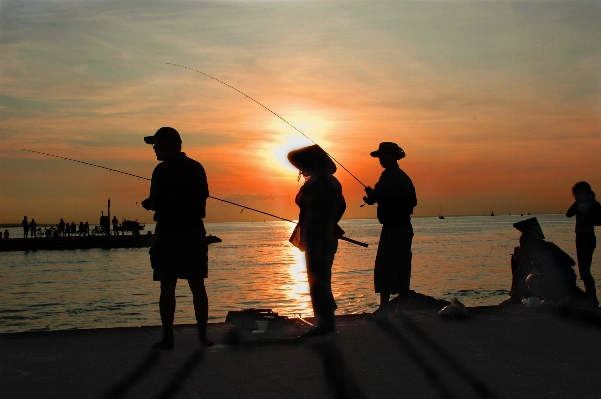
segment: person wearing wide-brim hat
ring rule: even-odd
[[[337,167],[324,150],[315,145],[292,151],[288,155],[288,159],[300,172],[307,179],[294,200],[300,209],[298,225],[292,237],[298,235],[298,240],[291,238],[301,250],[305,252],[306,265],[312,305],[317,322],[317,326],[300,337],[304,338],[325,335],[336,331],[334,313],[337,307],[331,290],[331,278],[332,266],[338,243],[338,238],[336,234],[336,227],[346,208],[346,204],[342,192],[342,188],[339,182],[333,175]]]
[[[519,240],[520,245],[511,261],[517,263],[517,267],[514,273],[510,298],[506,303],[518,302],[523,298],[535,296],[545,300],[547,304],[552,303],[558,303],[577,299],[579,293],[576,284],[576,275],[573,269],[575,262],[571,257],[555,244],[544,240],[545,236],[537,218],[533,217],[513,224],[516,229],[522,233]]]
[[[207,337],[208,301],[204,280],[208,273],[208,251],[203,220],[206,214],[206,200],[209,195],[206,173],[202,165],[182,152],[182,141],[178,131],[170,127],[161,127],[154,135],[143,137],[146,144],[152,144],[157,160],[161,161],[155,168],[152,175],[149,197],[141,203],[145,209],[155,211],[153,218],[156,222],[154,239],[149,252],[154,281],[160,281],[159,309],[163,328],[163,338],[152,347],[163,349],[172,349],[174,344],[173,324],[176,303],[175,292],[178,279],[186,279],[192,292],[195,315],[198,326],[199,338],[202,344],[209,346],[214,343]]]
[[[367,194],[363,199],[369,205],[378,204],[377,211],[377,216],[382,228],[374,269],[374,280],[375,292],[380,294],[380,306],[371,316],[375,318],[387,318],[390,310],[389,302],[391,294],[398,294],[398,300],[396,310],[397,315],[401,315],[403,311],[403,304],[410,287],[413,230],[411,222],[411,215],[417,203],[415,188],[410,178],[398,165],[398,160],[405,158],[405,152],[394,142],[382,142],[377,150],[370,153],[372,157],[378,158],[380,163],[384,170],[374,188],[368,187],[364,188]]]

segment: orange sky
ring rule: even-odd
[[[326,149],[364,183],[373,186],[382,171],[377,161],[368,155],[383,141],[396,141],[408,154],[400,164],[413,180],[419,198],[415,216],[437,215],[441,207],[445,215],[565,212],[571,201],[570,186],[583,179],[601,193],[601,8],[595,2],[333,2],[329,3],[301,2],[121,2],[119,8],[108,2],[6,2],[0,4],[0,223],[19,222],[25,214],[41,223],[55,223],[60,219],[96,223],[110,196],[113,215],[148,222],[152,216],[137,204],[148,195],[148,182],[73,163],[28,154],[18,149],[25,148],[78,159],[148,177],[157,163],[151,148],[141,140],[161,126],[172,126],[181,132],[185,152],[205,165],[212,195],[292,219],[298,214],[293,199],[301,184],[285,159],[286,151],[311,143],[282,121],[233,90],[199,74],[166,63],[182,64],[215,76],[267,105]],[[340,167],[336,175],[343,185],[348,218],[375,217],[375,207],[360,207],[364,189]],[[262,216],[209,200],[208,222],[264,220]]]

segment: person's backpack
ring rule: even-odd
[[[556,263],[554,264],[559,268],[558,272],[567,280],[575,280],[577,277],[575,272],[573,268],[576,264],[573,258],[565,252],[559,247],[555,244],[551,242],[544,242],[547,249],[551,254]]]

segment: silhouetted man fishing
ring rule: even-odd
[[[161,289],[159,307],[163,331],[163,338],[152,347],[163,349],[172,349],[174,344],[173,326],[176,303],[175,296],[177,279],[187,279],[192,292],[195,315],[198,325],[200,342],[208,346],[214,343],[207,337],[206,328],[208,317],[208,299],[204,283],[208,270],[208,251],[203,220],[205,216],[206,200],[209,196],[208,185],[205,171],[200,163],[187,157],[181,150],[182,141],[178,132],[170,127],[161,127],[154,135],[143,138],[145,142],[152,145],[159,163],[153,171],[149,197],[141,203],[145,209],[155,211],[154,218],[156,224],[154,240],[149,252],[153,275],[153,281],[161,281]]]
[[[379,144],[379,149],[370,153],[371,157],[377,157],[384,170],[374,188],[368,187],[364,188],[367,194],[363,199],[367,204],[372,205],[378,203],[377,216],[382,228],[378,249],[375,262],[374,277],[375,292],[380,294],[380,307],[371,315],[375,318],[387,318],[389,314],[389,308],[388,304],[391,294],[399,294],[396,311],[398,315],[403,312],[402,307],[410,286],[411,268],[412,255],[411,250],[413,232],[410,215],[417,204],[416,192],[412,182],[408,175],[399,166],[397,161],[405,157],[405,153],[397,144],[390,142],[384,142]]]
[[[288,161],[301,171],[299,172],[307,179],[294,200],[300,209],[298,226],[294,233],[300,235],[297,245],[305,255],[310,294],[315,317],[317,318],[317,326],[300,337],[305,338],[325,335],[336,331],[334,313],[337,307],[332,293],[331,284],[332,265],[338,245],[338,235],[342,235],[337,225],[346,209],[346,205],[342,192],[342,187],[338,181],[333,175],[336,171],[336,166],[327,154],[316,144],[293,151],[288,154]]]

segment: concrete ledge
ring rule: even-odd
[[[469,308],[470,316],[464,319],[442,319],[434,310],[409,312],[403,321],[392,316],[388,321],[379,322],[367,320],[366,315],[337,316],[338,334],[305,342],[294,340],[295,336],[309,328],[302,323],[293,323],[280,330],[261,336],[248,332],[232,335],[233,326],[224,323],[210,324],[208,333],[217,343],[207,349],[199,345],[194,324],[176,326],[175,347],[172,351],[153,350],[149,346],[160,338],[161,330],[158,326],[0,334],[0,391],[3,398],[275,398],[339,397],[362,398],[423,398],[456,397],[538,398],[542,397],[587,398],[599,397],[601,386],[598,375],[601,364],[601,313],[600,309],[586,310],[529,309],[518,306]]]

